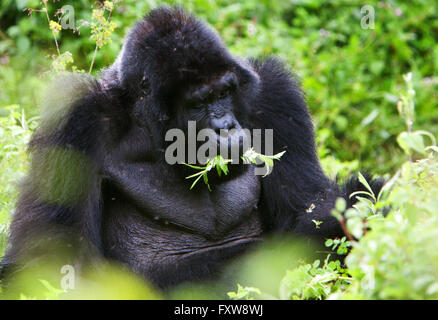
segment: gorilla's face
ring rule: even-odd
[[[197,134],[203,129],[208,135],[209,142],[215,144],[219,153],[221,149],[225,147],[230,155],[232,149],[239,150],[240,154],[243,150],[243,143],[246,136],[243,130],[241,112],[244,107],[239,101],[239,78],[234,72],[226,71],[206,83],[191,85],[187,86],[175,101],[172,108],[176,109],[177,120],[177,126],[185,132],[188,131],[188,124],[195,124]]]
[[[228,72],[211,83],[192,87],[183,95],[181,105],[183,105],[184,118],[188,118],[196,121],[200,128],[210,128],[218,132],[222,129],[226,130],[237,129],[241,127],[233,113],[233,95],[235,94],[237,83],[237,76],[233,73]]]
[[[172,13],[165,10],[158,15],[152,14],[144,21],[138,23],[126,41],[120,60],[122,72],[121,77],[122,85],[126,88],[135,102],[134,119],[144,119],[151,126],[158,121],[164,138],[166,131],[176,128],[185,132],[187,137],[189,122],[196,124],[196,133],[204,129],[210,129],[207,142],[216,144],[220,155],[226,146],[228,155],[231,150],[238,150],[240,154],[247,145],[245,128],[248,105],[253,105],[259,83],[259,77],[248,63],[237,59],[230,54],[215,31],[193,17],[184,15],[178,11]]]

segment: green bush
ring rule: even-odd
[[[9,112],[8,117],[0,117],[0,163],[2,182],[0,185],[0,256],[2,256],[5,248],[9,220],[17,193],[16,185],[24,174],[27,167],[26,145],[30,138],[32,131],[36,125],[35,118],[27,119],[24,110],[20,110],[17,105],[11,105],[6,108]]]
[[[399,112],[407,124],[407,131],[401,133],[398,140],[410,159],[404,163],[396,173],[386,184],[379,195],[373,194],[366,181],[362,180],[369,191],[356,193],[360,198],[359,202],[345,212],[345,200],[339,199],[333,213],[347,227],[349,240],[343,239],[327,240],[326,245],[338,254],[345,254],[347,246],[351,246],[352,250],[345,259],[345,265],[338,260],[330,262],[329,255],[321,267],[319,259],[311,264],[304,264],[287,271],[279,286],[277,298],[284,299],[438,299],[438,254],[435,250],[436,241],[438,234],[438,148],[434,137],[425,131],[412,131],[412,118],[414,114],[414,101],[415,92],[412,88],[411,73],[405,77],[407,87],[400,99]],[[232,298],[247,298],[250,294],[256,297],[264,294],[254,288],[247,290],[239,284],[238,293],[231,293]],[[413,161],[411,156],[415,153],[426,155],[424,159]]]

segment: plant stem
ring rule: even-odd
[[[97,54],[98,48],[98,44],[96,41],[96,46],[94,51],[92,61],[90,66],[89,71],[88,73],[91,74],[93,67],[95,59]],[[109,21],[111,17],[112,10],[112,8],[109,12],[107,20],[107,22]]]
[[[94,63],[97,53],[98,48],[98,44],[96,42],[96,44],[92,60],[89,70],[88,74],[89,73],[90,75],[93,68]]]
[[[343,220],[339,220],[339,222],[344,233],[350,242],[351,241],[355,241],[354,237],[351,234],[346,227],[345,222],[345,218],[341,219]]]
[[[42,1],[45,7],[45,10],[44,10],[48,21],[50,27],[50,18],[48,14],[47,1],[47,0],[43,1]],[[60,55],[60,51],[59,46],[57,41],[56,36],[53,30],[51,29],[53,37],[54,37],[54,39],[58,54],[59,57]]]

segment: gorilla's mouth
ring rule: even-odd
[[[262,241],[262,238],[258,236],[252,236],[248,237],[241,237],[233,238],[210,244],[203,246],[195,247],[193,248],[183,249],[176,251],[168,252],[169,255],[174,255],[188,257],[197,255],[204,254],[216,251],[231,250],[235,249],[240,250],[246,247],[253,245]]]

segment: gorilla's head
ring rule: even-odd
[[[217,143],[225,143],[230,147],[238,143],[241,147],[244,133],[240,130],[245,127],[245,111],[252,102],[260,84],[258,76],[247,63],[231,56],[215,31],[202,22],[187,14],[182,9],[165,7],[152,11],[136,25],[128,36],[119,59],[120,71],[118,76],[123,87],[129,92],[130,98],[134,103],[134,119],[146,121],[160,121],[166,129],[177,128],[187,132],[188,121],[195,121],[197,130],[209,128],[216,132]],[[224,132],[233,129],[232,134]]]

